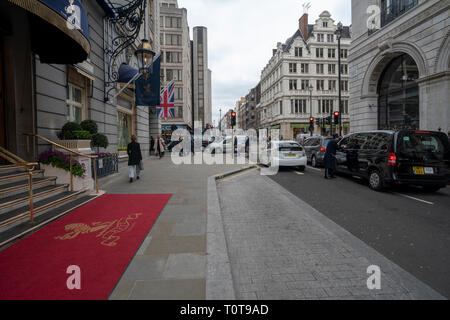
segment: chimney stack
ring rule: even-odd
[[[305,12],[299,20],[299,30],[300,30],[303,37],[305,41],[308,39],[308,14],[306,13]]]

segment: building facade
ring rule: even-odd
[[[317,119],[324,119],[333,115],[334,110],[339,112],[338,54],[341,56],[341,69],[342,117],[343,135],[349,131],[349,111],[348,107],[349,93],[348,80],[349,82],[347,57],[351,41],[349,27],[343,27],[341,41],[341,52],[338,52],[337,24],[328,11],[324,11],[313,24],[308,24],[308,14],[304,14],[299,21],[299,29],[284,43],[279,42],[273,51],[273,55],[261,74],[261,102],[259,108],[260,127],[266,129],[280,129],[280,135],[285,139],[293,139],[299,133],[309,133],[310,117]],[[336,127],[321,123],[320,125],[315,124],[313,133],[325,135],[340,131]]]
[[[193,48],[192,52],[193,74],[193,90],[194,112],[194,117],[195,121],[201,121],[204,128],[208,124],[212,125],[211,84],[211,72],[208,68],[208,47],[207,28],[199,26],[193,28]]]
[[[103,0],[96,1],[75,1],[75,4],[81,6],[86,18],[80,28],[69,28],[60,10],[48,11],[51,16],[41,14],[47,10],[42,1],[35,1],[34,6],[26,6],[23,1],[1,1],[0,6],[0,87],[0,119],[1,123],[0,138],[1,146],[27,160],[36,161],[38,153],[49,147],[44,143],[35,141],[29,148],[24,133],[35,133],[52,140],[57,140],[57,134],[66,122],[80,122],[88,119],[93,120],[98,124],[99,132],[108,136],[109,144],[107,149],[103,151],[126,154],[124,150],[134,134],[138,137],[144,156],[148,156],[150,134],[158,134],[160,127],[157,117],[146,107],[136,107],[132,88],[125,88],[121,94],[115,97],[122,88],[115,77],[120,66],[125,63],[134,68],[138,67],[135,52],[145,35],[154,51],[159,52],[159,6],[157,0],[146,0],[145,16],[134,41],[130,42],[129,46],[111,59],[107,52],[114,47],[112,39],[121,31],[109,23],[115,9]],[[70,5],[69,1],[54,2],[63,8]]]
[[[448,134],[450,127],[450,15],[450,0],[352,0],[352,28],[353,40],[349,56],[350,72],[350,95],[351,125],[352,131],[379,129],[409,128],[425,130],[440,130]]]
[[[173,125],[180,129],[185,129],[189,130],[193,127],[192,122],[192,86],[191,63],[191,45],[187,15],[187,10],[184,8],[178,8],[178,0],[166,0],[161,2],[160,13],[160,38],[162,62],[161,69],[161,76],[163,89],[167,87],[171,81],[175,81],[174,96],[175,94],[175,118],[171,119],[162,119],[162,134],[170,141]]]

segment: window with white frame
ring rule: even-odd
[[[67,89],[66,112],[66,117],[67,121],[79,123],[83,121],[85,105],[85,99],[84,97],[85,93],[84,89],[69,83]]]
[[[297,90],[297,80],[289,80],[289,90]]]

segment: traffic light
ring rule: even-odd
[[[330,115],[329,117],[325,118],[326,122],[327,125],[331,125],[332,124],[332,120]]]
[[[341,112],[337,111],[335,112],[334,113],[334,124],[337,124],[335,125],[339,124],[339,121],[340,113]]]
[[[236,112],[232,112],[231,117],[231,125],[232,127],[236,126]]]
[[[312,126],[313,128],[314,124],[314,118],[312,117],[310,117],[310,126]]]

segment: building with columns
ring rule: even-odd
[[[409,128],[425,130],[439,130],[448,133],[450,129],[450,11],[450,0],[352,0],[352,44],[349,57],[350,71],[350,101],[351,131],[379,129]]]
[[[348,87],[348,64],[347,59],[351,41],[350,36],[350,29],[347,25],[343,27],[341,41],[341,52],[338,52],[337,23],[328,11],[323,11],[313,25],[308,23],[308,14],[303,14],[299,21],[299,27],[292,36],[283,43],[279,42],[273,51],[273,55],[261,74],[261,102],[258,107],[260,128],[271,129],[280,129],[280,134],[285,139],[293,139],[299,133],[309,133],[310,121],[311,116],[317,119],[322,119],[332,116],[333,112],[339,110],[338,55],[341,54],[342,116],[343,134],[349,132]],[[332,133],[329,124],[314,125],[314,133],[327,135]],[[338,128],[333,125],[333,132],[338,132]]]

